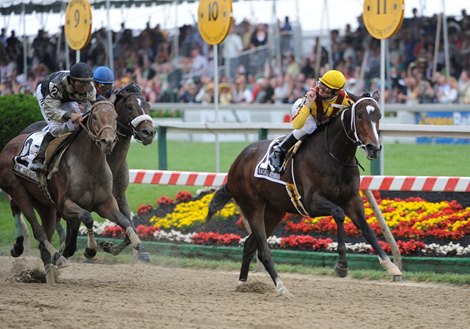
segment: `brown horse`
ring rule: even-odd
[[[144,145],[148,145],[152,143],[155,136],[155,130],[152,119],[149,115],[150,106],[146,101],[138,85],[131,83],[117,92],[111,99],[114,103],[115,109],[118,115],[117,120],[117,131],[119,139],[110,155],[107,155],[107,161],[113,174],[113,194],[118,204],[120,212],[128,218],[131,218],[130,208],[125,193],[129,184],[129,173],[128,164],[126,159],[132,137]],[[68,235],[67,243],[65,243],[66,235],[58,217],[56,229],[63,243],[64,257],[70,257],[75,253],[78,230],[71,225],[68,225]],[[23,251],[23,243],[24,239],[21,229],[21,213],[18,207],[11,201],[11,209],[16,221],[17,231],[16,242],[11,255],[21,255]],[[104,251],[117,255],[121,251],[131,243],[127,237],[124,242],[114,247],[112,243],[99,243]],[[21,132],[24,134],[31,133],[40,130],[46,126],[45,121],[40,121],[30,125]],[[84,254],[88,258],[93,258],[96,254],[96,250],[86,248]]]
[[[301,147],[280,178],[284,181],[296,185],[300,199],[306,214],[311,217],[332,215],[337,225],[338,233],[338,247],[339,259],[335,267],[336,274],[341,277],[346,277],[348,269],[346,254],[344,223],[345,215],[349,216],[379,256],[380,262],[391,275],[401,275],[399,269],[393,264],[380,246],[374,233],[366,221],[363,203],[359,193],[360,176],[355,155],[358,146],[364,149],[368,159],[375,159],[382,148],[378,134],[379,122],[381,115],[378,105],[379,94],[376,92],[370,97],[359,98],[352,95],[355,105],[342,111],[341,115],[334,118],[304,141]],[[267,179],[254,177],[255,169],[260,161],[266,156],[270,141],[258,141],[245,148],[232,164],[227,177],[227,184],[217,191],[209,206],[207,220],[233,198],[250,225],[251,232],[244,245],[242,264],[239,279],[239,285],[246,284],[250,263],[257,250],[259,259],[269,274],[276,286],[278,294],[291,296],[275,269],[267,239],[286,213],[299,213],[300,205],[294,205],[286,190],[287,186]]]
[[[112,172],[113,176],[113,194],[118,204],[120,212],[127,218],[131,219],[131,213],[127,198],[125,194],[129,184],[129,167],[126,159],[132,137],[144,145],[148,145],[152,143],[155,136],[155,130],[152,119],[149,115],[150,106],[146,101],[138,85],[131,83],[116,93],[116,98],[114,102],[115,108],[118,115],[117,128],[119,139],[113,150],[107,157],[107,161]],[[67,257],[76,250],[76,241],[78,233],[78,228],[74,228],[68,225],[67,236],[71,239],[66,244],[64,255]],[[116,255],[120,253],[123,249],[131,243],[127,236],[123,243],[115,246],[111,243],[99,243],[104,251]],[[91,258],[96,252],[87,248],[84,255]]]
[[[0,153],[0,186],[11,198],[31,224],[35,238],[39,241],[40,255],[45,267],[47,280],[49,284],[55,284],[51,263],[60,268],[67,265],[67,261],[50,243],[54,232],[57,214],[69,221],[77,228],[82,221],[86,226],[90,236],[93,234],[93,219],[91,215],[93,211],[123,227],[138,252],[148,256],[130,222],[119,210],[116,200],[112,194],[112,173],[106,161],[106,154],[110,154],[117,141],[116,122],[117,115],[111,102],[107,101],[100,101],[93,104],[92,110],[86,119],[84,128],[76,133],[73,141],[68,148],[62,155],[56,171],[50,173],[47,182],[48,196],[37,184],[17,175],[12,171],[13,159],[19,152],[29,135],[20,135],[11,140]],[[41,225],[35,214],[35,209],[41,218]]]

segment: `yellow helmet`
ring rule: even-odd
[[[343,88],[345,84],[345,78],[342,72],[341,72],[337,70],[328,70],[323,76],[319,78],[320,82],[322,83],[330,89],[339,90]]]

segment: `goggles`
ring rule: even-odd
[[[84,93],[86,91],[89,84],[89,82],[84,81],[80,81],[71,79],[70,81],[71,81],[72,88],[76,91],[80,93]]]
[[[95,88],[97,89],[97,93],[106,97],[107,99],[112,94],[113,88],[113,84],[104,84],[95,82]]]
[[[336,96],[337,92],[337,90],[333,89],[330,88],[325,85],[319,81],[317,81],[316,85],[321,97],[326,98],[332,97]]]

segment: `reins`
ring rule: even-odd
[[[342,111],[340,119],[341,119],[341,125],[346,136],[356,147],[360,147],[365,149],[365,145],[360,139],[357,133],[356,120],[356,108],[359,103],[365,100],[372,100],[378,105],[377,101],[373,98],[369,97],[365,97],[360,99],[351,106]],[[355,167],[359,166],[363,171],[364,169],[362,166],[355,157],[355,163],[347,163],[339,159],[329,150],[328,135],[328,124],[325,130],[325,145],[327,153],[335,160],[339,163],[345,166],[351,167]],[[345,114],[349,109],[351,112],[351,119],[350,130],[348,131],[345,125]],[[351,131],[354,135],[354,140],[350,135]]]
[[[87,120],[86,125],[86,126],[81,122],[79,122],[79,124],[82,128],[82,129],[86,131],[88,135],[92,140],[95,144],[98,140],[98,136],[106,129],[112,129],[115,134],[116,132],[116,138],[118,138],[116,129],[110,125],[104,125],[98,132],[94,133],[92,131],[90,128],[90,120]],[[98,101],[93,104],[91,109],[90,111],[85,113],[84,116],[89,116],[98,104],[104,103],[110,105],[114,105],[109,101]],[[97,111],[103,110],[101,109],[97,109]]]

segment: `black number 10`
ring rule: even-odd
[[[380,12],[380,6],[381,0],[377,0],[377,13],[379,16]],[[383,0],[383,12],[381,13],[386,14],[386,0]]]
[[[218,2],[216,1],[212,2],[214,3],[209,3],[208,8],[209,17],[209,21],[213,21],[217,20],[218,16]]]

